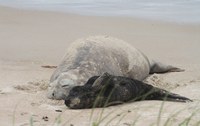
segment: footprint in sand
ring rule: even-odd
[[[176,82],[171,83],[173,82],[167,82],[169,81],[165,80],[163,75],[158,74],[154,74],[152,75],[147,78],[146,78],[144,82],[146,82],[156,87],[161,88],[167,90],[175,89],[176,88],[180,86],[180,84]]]
[[[29,82],[26,84],[20,85],[16,85],[15,84],[14,89],[27,92],[30,93],[35,93],[35,92],[47,90],[49,81],[45,80],[42,80],[38,81]]]
[[[1,95],[6,94],[13,92],[14,88],[13,90],[13,87],[6,87],[2,89],[0,89],[0,93]]]

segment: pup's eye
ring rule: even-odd
[[[68,85],[62,85],[63,88],[70,86]]]

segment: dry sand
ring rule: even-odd
[[[200,121],[200,55],[200,25],[184,24],[177,24],[143,20],[130,18],[110,17],[95,17],[49,12],[31,11],[0,7],[0,104],[0,126],[9,126],[13,125],[17,126],[40,125],[49,125],[64,124],[77,126],[92,125],[93,122],[98,122],[98,119],[103,118],[101,125],[113,125],[128,126],[132,124],[136,121],[136,126],[162,125],[171,117],[172,125],[176,126],[192,115],[194,113],[190,121],[189,125],[193,125]],[[185,72],[178,73],[156,74],[149,77],[146,81],[152,84],[193,99],[195,102],[187,103],[183,103],[165,102],[160,117],[160,122],[158,116],[162,101],[144,101],[132,103],[111,107],[105,109],[69,110],[63,103],[63,101],[54,101],[50,100],[45,97],[48,81],[54,69],[42,68],[43,65],[57,65],[61,60],[68,45],[76,39],[93,35],[103,35],[112,36],[126,41],[143,51],[147,56],[168,64],[172,64],[185,69]],[[101,118],[101,111],[103,113]]]

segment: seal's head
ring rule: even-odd
[[[70,91],[69,94],[65,99],[65,105],[69,107],[71,109],[77,109],[90,108],[92,107],[94,102],[96,98],[96,94],[95,93],[92,89],[91,87],[81,86],[75,86],[77,87],[73,87]]]
[[[76,81],[76,77],[75,79],[72,75],[68,74],[65,74],[61,75],[55,80],[49,84],[48,93],[47,92],[47,97],[51,99],[61,100],[68,96],[70,90],[75,86],[77,86]]]
[[[107,81],[109,81],[110,77],[112,76],[107,73],[105,73],[100,76],[91,84],[89,84],[93,78],[92,76],[85,85],[81,86],[76,86],[70,89],[68,96],[65,99],[65,105],[69,107],[71,109],[81,109],[95,107],[100,107],[104,105],[105,103],[104,93],[105,91],[103,90],[105,85],[106,85]]]

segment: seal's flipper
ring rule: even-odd
[[[188,98],[175,94],[169,94],[166,96],[166,100],[169,101],[182,102],[192,102],[192,100]]]
[[[112,76],[108,73],[106,72],[104,73],[95,80],[92,86],[93,89],[95,90],[99,90],[109,82],[109,78]]]
[[[92,86],[95,81],[100,77],[98,76],[94,76],[90,78],[89,78],[87,82],[84,84],[87,86]]]
[[[156,73],[160,73],[175,72],[180,72],[184,71],[184,69],[178,68],[170,65],[166,65],[159,62],[152,61],[150,64],[150,74]]]
[[[162,89],[156,88],[154,87],[148,94],[145,98],[147,100],[163,100],[167,101],[182,102],[192,102],[192,100],[183,96],[181,96],[177,94],[172,93]]]

